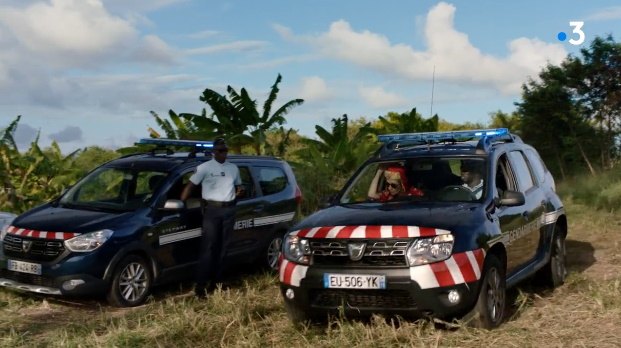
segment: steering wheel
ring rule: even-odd
[[[459,185],[450,185],[442,188],[439,193],[438,196],[444,200],[451,201],[471,201],[476,200],[476,196],[474,194],[469,188]]]

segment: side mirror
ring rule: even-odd
[[[175,199],[170,199],[166,201],[162,209],[163,210],[180,210],[186,207],[183,201]]]
[[[498,203],[500,203],[497,205],[504,206],[517,206],[524,205],[525,203],[525,197],[523,193],[518,191],[506,190],[505,190],[502,195]]]

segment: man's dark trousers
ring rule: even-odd
[[[196,291],[214,290],[215,282],[221,278],[228,246],[233,230],[235,215],[235,206],[221,207],[214,207],[207,205],[203,207],[203,223],[200,253],[197,267],[196,280]]]

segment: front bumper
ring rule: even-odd
[[[32,292],[44,294],[73,296],[94,295],[105,293],[109,286],[109,282],[103,279],[105,268],[110,260],[110,255],[99,250],[90,253],[76,254],[63,254],[58,259],[47,262],[41,262],[5,255],[0,244],[0,286],[15,290]],[[41,275],[13,271],[8,269],[8,259],[41,264]]]
[[[365,316],[373,314],[390,314],[411,317],[433,316],[440,318],[445,318],[462,315],[474,306],[478,294],[480,281],[441,287],[427,288],[423,289],[417,282],[411,279],[409,268],[375,269],[337,269],[310,267],[307,271],[304,278],[300,280],[299,287],[281,282],[281,292],[285,301],[288,306],[293,306],[304,312],[310,317],[321,317],[327,314],[344,314],[352,316]],[[386,282],[385,289],[334,289],[325,287],[323,278],[325,273],[364,274],[384,275]],[[457,291],[460,299],[456,302],[451,302],[448,295],[451,290]]]

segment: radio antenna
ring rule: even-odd
[[[435,78],[435,64],[433,68],[432,80],[432,84],[431,99],[430,113],[430,117],[433,117],[433,104],[434,96]]]

